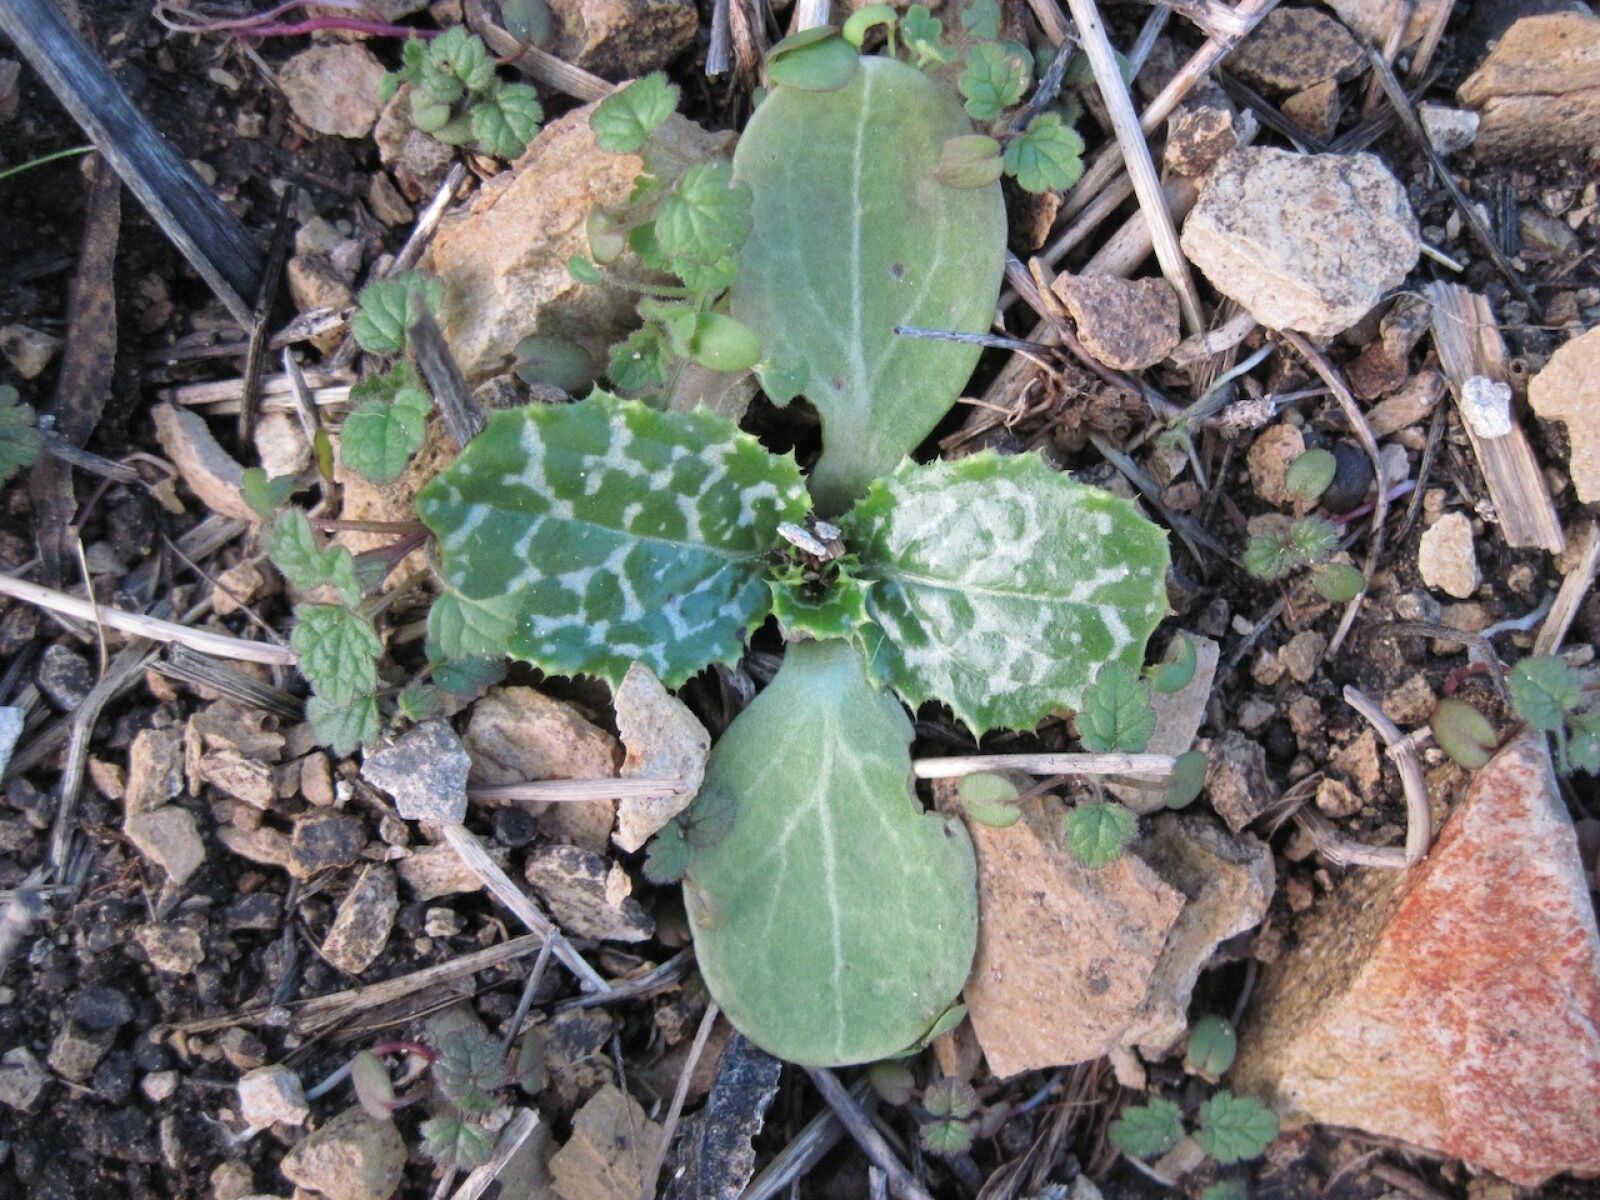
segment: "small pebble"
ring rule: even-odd
[[[119,1028],[132,1020],[134,1015],[133,1003],[125,994],[110,987],[97,985],[83,988],[74,999],[72,1009],[74,1019],[85,1028],[98,1031]]]
[[[532,840],[535,832],[535,821],[533,816],[524,809],[514,806],[505,806],[495,810],[491,820],[494,839],[504,845],[514,848],[524,846]]]
[[[1363,450],[1351,443],[1339,442],[1330,448],[1335,459],[1336,467],[1333,479],[1320,498],[1322,504],[1330,512],[1337,514],[1348,512],[1363,502],[1372,486],[1373,472],[1371,461]]]
[[[147,1099],[154,1103],[160,1103],[170,1098],[176,1091],[179,1080],[178,1072],[174,1070],[163,1070],[148,1074],[141,1080],[140,1087]]]

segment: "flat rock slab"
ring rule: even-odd
[[[1511,742],[1480,771],[1425,862],[1406,872],[1357,871],[1301,926],[1299,946],[1264,971],[1240,1039],[1240,1056],[1229,1078],[1234,1092],[1266,1096],[1289,1117],[1353,1127],[1451,1155],[1521,1185],[1537,1186],[1555,1174],[1600,1175],[1600,938],[1573,827],[1557,787],[1541,734],[1530,731]]]
[[[1327,81],[1352,79],[1366,61],[1361,46],[1344,26],[1327,13],[1317,9],[1280,7],[1271,11],[1226,61],[1229,68],[1252,84],[1274,91],[1299,91]]]
[[[530,850],[525,866],[525,877],[548,906],[557,923],[565,932],[588,938],[634,942],[645,940],[654,935],[654,923],[631,895],[631,883],[625,870],[600,856],[573,845],[546,845]]]
[[[389,1200],[402,1179],[407,1156],[405,1144],[393,1121],[377,1121],[366,1115],[358,1106],[345,1110],[295,1146],[283,1157],[279,1170],[293,1183],[328,1200]]]
[[[637,851],[656,832],[691,803],[703,782],[711,737],[687,706],[670,693],[643,663],[633,663],[615,694],[616,720],[626,751],[621,773],[624,778],[678,779],[682,786],[677,794],[654,797],[623,798],[618,804],[614,842],[625,851]]]
[[[338,969],[353,975],[359,975],[381,954],[387,943],[399,909],[398,891],[393,869],[382,863],[367,866],[355,885],[340,904],[333,923],[319,950],[323,958]]]
[[[1542,418],[1564,422],[1570,447],[1569,473],[1580,500],[1588,504],[1600,500],[1600,327],[1589,331],[1559,347],[1544,366],[1529,382],[1528,397],[1533,410]]]
[[[391,795],[401,818],[436,823],[461,823],[467,809],[467,782],[472,763],[462,742],[447,722],[436,718],[415,726],[393,744],[369,756],[362,765],[362,777]]]
[[[1052,285],[1052,290],[1063,301],[1072,317],[1082,344],[1099,361],[1118,370],[1141,370],[1162,360],[1176,348],[1180,340],[1179,309],[1176,293],[1163,279],[1128,280],[1104,275],[1074,276],[1061,274]]]
[[[662,1135],[661,1126],[649,1120],[641,1106],[631,1097],[608,1082],[574,1115],[572,1136],[548,1163],[556,1194],[564,1200],[634,1200],[646,1191],[646,1174]]]
[[[1596,120],[1600,120],[1600,17],[1578,11],[1525,17],[1513,23],[1484,62],[1458,89],[1458,100],[1482,116],[1473,148],[1481,160],[1499,162],[1593,145]]]
[[[1371,155],[1297,154],[1275,149],[1247,147],[1234,150],[1217,165],[1183,228],[1182,249],[1219,291],[1243,305],[1260,323],[1274,329],[1294,329],[1318,339],[1331,337],[1359,321],[1385,293],[1403,282],[1421,254],[1417,223],[1402,186],[1379,159]]]

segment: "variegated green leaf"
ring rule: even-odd
[[[912,1046],[948,1008],[964,983],[976,945],[977,919],[974,853],[961,822],[924,811],[910,790],[912,727],[900,705],[868,680],[859,650],[842,641],[792,643],[773,683],[732,723],[713,751],[692,817],[703,806],[731,802],[732,826],[720,839],[691,839],[684,894],[700,970],[715,999],[741,1034],[777,1057],[807,1065],[840,1065],[878,1060]]]
[[[1071,480],[1035,455],[1002,457],[986,453],[923,467],[905,462],[891,478],[875,483],[867,497],[843,521],[847,543],[861,556],[860,578],[870,582],[865,640],[872,673],[914,704],[941,699],[977,734],[997,727],[1030,729],[1055,707],[1076,708],[1101,665],[1115,660],[1138,670],[1150,635],[1166,612],[1165,574],[1169,559],[1165,535],[1128,502]]]
[[[484,617],[488,626],[512,625],[504,644],[508,654],[553,673],[597,675],[619,685],[631,662],[644,661],[667,686],[676,686],[711,662],[733,662],[745,635],[771,608],[764,570],[780,522],[802,519],[807,497],[794,460],[773,455],[726,420],[704,411],[664,412],[599,392],[580,403],[502,411],[418,497],[418,513],[439,540],[442,573],[457,608],[435,617],[431,632],[442,641],[451,622],[462,622],[462,650],[479,653],[464,626]],[[498,627],[482,635],[498,643]]]
[[[975,189],[948,188],[934,178],[945,141],[974,131],[952,96],[912,66],[869,56],[839,90],[819,92],[779,85],[759,106],[741,138],[734,159],[734,179],[751,188],[753,229],[739,251],[738,275],[731,292],[732,314],[756,331],[768,359],[806,368],[803,392],[822,415],[823,451],[810,483],[824,516],[840,512],[922,441],[958,398],[978,359],[979,347],[896,335],[902,324],[983,333],[991,322],[1004,266],[1005,216],[999,183]]]

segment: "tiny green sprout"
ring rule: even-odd
[[[1170,1151],[1184,1135],[1180,1111],[1175,1103],[1161,1098],[1153,1098],[1144,1105],[1129,1107],[1110,1124],[1108,1131],[1109,1140],[1117,1149],[1135,1158],[1148,1159]]]
[[[1249,1187],[1244,1179],[1232,1177],[1212,1183],[1201,1192],[1200,1200],[1249,1200]]]
[[[992,41],[985,41],[974,46],[958,83],[968,114],[976,120],[991,121],[997,119],[1004,110],[1019,103],[1032,80],[1030,57]]]
[[[683,827],[676,819],[669,822],[650,840],[642,869],[647,879],[658,886],[677,882],[683,878],[690,860],[691,848],[684,835]]]
[[[1163,794],[1163,802],[1168,809],[1183,809],[1196,798],[1204,788],[1208,771],[1209,761],[1205,751],[1194,749],[1177,756]]]
[[[680,89],[661,72],[655,72],[634,81],[603,99],[590,116],[589,124],[596,136],[596,144],[601,150],[615,154],[636,153],[643,149],[651,134],[664,123],[676,109],[680,98]]]
[[[1366,588],[1366,580],[1361,571],[1349,564],[1329,562],[1318,565],[1312,569],[1311,580],[1313,588],[1325,598],[1335,603],[1349,603]]]
[[[973,1138],[972,1122],[952,1119],[938,1119],[923,1125],[920,1132],[920,1144],[927,1153],[940,1157],[953,1157],[965,1153],[971,1149]]]
[[[963,809],[975,822],[994,828],[1005,828],[1016,823],[1021,817],[1017,787],[1003,775],[990,772],[976,772],[962,777],[958,785],[958,797]]]
[[[1430,728],[1441,749],[1457,764],[1469,770],[1474,770],[1486,764],[1496,747],[1498,740],[1490,723],[1474,706],[1459,698],[1447,697],[1439,702],[1430,720]]]
[[[1188,1070],[1213,1082],[1225,1074],[1234,1061],[1237,1048],[1237,1036],[1230,1022],[1220,1016],[1209,1014],[1197,1021],[1190,1031],[1185,1056],[1185,1065]]]
[[[367,1049],[357,1053],[351,1065],[351,1079],[359,1101],[364,1111],[374,1120],[388,1120],[392,1115],[395,1105],[395,1093],[393,1081],[388,1068],[376,1054]]]
[[[1600,710],[1594,712],[1573,716],[1569,724],[1569,742],[1566,748],[1568,761],[1572,767],[1590,774],[1600,774]]]
[[[1296,499],[1308,503],[1317,500],[1333,481],[1337,468],[1337,461],[1334,455],[1326,449],[1314,448],[1302,453],[1289,464],[1285,478],[1285,490]]]
[[[37,459],[42,443],[41,436],[35,425],[35,415],[32,408],[20,402],[19,392],[8,385],[0,385],[0,483],[6,482],[20,470],[33,464]]]
[[[890,42],[890,53],[893,54],[893,40],[898,18],[895,8],[889,4],[872,4],[858,9],[847,18],[840,32],[844,40],[857,50],[861,49],[868,33],[875,27],[884,26]]]
[[[591,285],[597,285],[603,283],[603,277],[593,263],[578,254],[569,258],[567,265],[569,273],[576,282]]]
[[[351,389],[350,397],[356,406],[344,421],[340,443],[340,457],[342,464],[373,483],[389,484],[400,476],[425,439],[427,418],[432,408],[432,400],[408,362],[401,362],[386,374],[369,376]]]
[[[1113,661],[1102,666],[1090,688],[1086,690],[1077,718],[1079,738],[1088,750],[1099,753],[1114,751],[1137,753],[1144,750],[1155,730],[1156,714],[1151,704],[1149,687],[1124,663]]]
[[[504,82],[495,73],[495,63],[480,38],[457,25],[426,44],[415,38],[402,46],[402,68],[384,78],[381,95],[388,100],[404,82],[412,85],[409,114],[416,129],[447,145],[461,145],[475,140],[483,154],[510,159],[521,153],[538,129],[544,113],[533,88],[525,84]]]
[[[855,49],[831,27],[821,26],[787,36],[771,48],[764,59],[767,78],[775,85],[813,92],[828,92],[840,90],[848,84],[860,66],[860,57]]]
[[[896,1107],[903,1107],[911,1101],[915,1090],[915,1079],[909,1068],[900,1060],[880,1060],[869,1067],[867,1073],[869,1084],[884,1102]]]
[[[1206,1153],[1224,1166],[1246,1159],[1259,1157],[1279,1132],[1279,1123],[1275,1114],[1257,1100],[1247,1097],[1236,1097],[1229,1091],[1223,1088],[1202,1104],[1198,1112],[1199,1127],[1194,1135],[1195,1140]]]
[[[1270,582],[1280,580],[1297,569],[1322,563],[1335,551],[1339,540],[1339,528],[1321,517],[1304,517],[1292,523],[1286,531],[1273,531],[1253,537],[1247,547],[1243,561],[1246,571],[1254,577]]]
[[[1563,729],[1567,715],[1582,704],[1584,697],[1582,680],[1576,671],[1563,660],[1554,656],[1541,656],[1524,659],[1511,669],[1508,682],[1513,708],[1522,719],[1535,728],[1547,732],[1558,732]]]
[[[943,43],[943,21],[932,16],[927,5],[915,4],[909,6],[900,21],[899,30],[902,41],[911,54],[914,66],[925,70],[951,62],[954,52]]]
[[[1081,178],[1084,168],[1082,156],[1085,148],[1082,137],[1057,113],[1047,112],[1032,119],[1025,130],[1010,141],[1004,152],[1004,168],[1025,191],[1037,194],[1068,189]]]
[[[940,159],[934,174],[935,180],[948,187],[966,190],[983,188],[997,181],[1005,171],[999,142],[985,134],[964,134],[948,138],[941,146]]]
[[[956,1028],[966,1019],[968,1011],[966,1004],[956,1003],[947,1008],[917,1042],[919,1047],[925,1047]]]
[[[466,1027],[450,1031],[442,1037],[437,1048],[438,1054],[432,1064],[433,1077],[445,1099],[463,1111],[487,1111],[494,1106],[493,1094],[508,1082],[507,1063],[497,1039],[480,1028]]]
[[[244,501],[263,522],[272,521],[277,511],[292,496],[296,486],[294,478],[290,476],[269,477],[262,468],[248,468],[244,471],[241,483],[241,495]]]
[[[1150,686],[1156,692],[1164,694],[1176,693],[1188,685],[1194,677],[1198,666],[1198,649],[1193,639],[1188,633],[1179,633],[1168,645],[1166,661],[1147,670]]]
[[[451,1113],[424,1121],[420,1128],[423,1138],[423,1152],[432,1161],[442,1167],[471,1170],[488,1162],[493,1155],[493,1146],[486,1133],[457,1114]]]
[[[976,39],[995,39],[999,37],[1000,20],[1002,15],[999,0],[973,0],[961,14],[961,22],[964,29]]]
[[[969,1117],[975,1112],[977,1103],[976,1094],[969,1084],[954,1078],[942,1078],[928,1085],[923,1094],[923,1105],[929,1114],[935,1117],[950,1117],[961,1119]]]
[[[369,284],[360,293],[358,310],[352,322],[352,332],[361,349],[374,354],[398,354],[405,349],[408,328],[424,305],[437,316],[443,308],[443,287],[439,280],[416,271],[407,271]]]
[[[1112,802],[1086,802],[1076,806],[1066,817],[1065,834],[1067,847],[1074,860],[1081,866],[1096,871],[1120,858],[1137,833],[1137,818],[1133,812],[1120,804]]]

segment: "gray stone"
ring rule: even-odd
[[[653,936],[655,925],[629,893],[631,886],[626,873],[600,856],[573,845],[547,845],[529,852],[524,876],[549,907],[557,923],[567,933],[604,940],[641,941]]]
[[[1481,118],[1478,113],[1435,103],[1424,103],[1418,106],[1418,115],[1429,142],[1438,153],[1446,156],[1470,146],[1476,137]]]
[[[1352,78],[1367,60],[1361,46],[1345,27],[1324,11],[1302,8],[1278,8],[1271,12],[1227,60],[1227,65],[1247,81],[1264,88],[1281,91],[1299,91],[1330,80]]]
[[[1295,154],[1280,150],[1250,147],[1234,150],[1217,165],[1182,230],[1182,249],[1219,291],[1235,300],[1268,328],[1298,330],[1314,338],[1329,338],[1356,323],[1390,290],[1401,285],[1421,254],[1417,223],[1401,185],[1378,158],[1371,155]]]
[[[1265,753],[1259,742],[1230,729],[1214,742],[1210,749],[1206,788],[1213,808],[1234,833],[1238,833],[1269,808],[1277,797],[1267,775]]]
[[[336,811],[318,810],[304,815],[297,820],[290,838],[289,870],[295,877],[305,879],[323,870],[350,865],[356,861],[366,840],[366,828],[358,818]]]
[[[25,713],[20,707],[0,707],[0,774],[8,767],[13,751],[24,727]]]
[[[393,1121],[377,1121],[366,1115],[358,1106],[340,1114],[291,1149],[279,1165],[283,1175],[296,1185],[332,1200],[388,1200],[402,1179],[407,1154],[405,1145]]]
[[[278,81],[298,120],[317,132],[351,138],[365,138],[371,131],[383,104],[379,93],[385,69],[378,59],[361,44],[338,42],[313,47],[296,54],[278,69]]]
[[[70,1019],[59,1030],[46,1057],[50,1067],[64,1078],[76,1083],[84,1083],[93,1075],[94,1070],[116,1039],[116,1030],[88,1030]]]
[[[0,1103],[23,1112],[31,1112],[36,1105],[43,1088],[49,1081],[49,1076],[31,1052],[25,1047],[18,1046],[0,1055]]]
[[[240,1079],[238,1089],[241,1116],[250,1127],[265,1128],[274,1124],[301,1125],[310,1115],[299,1075],[283,1065],[270,1065],[251,1070]]]
[[[415,726],[391,745],[367,757],[362,767],[362,778],[392,795],[401,818],[442,824],[461,822],[465,817],[467,801],[466,785],[471,761],[459,738],[444,719],[432,719]]]
[[[186,882],[205,861],[206,853],[194,816],[185,809],[167,805],[157,810],[131,814],[124,820],[124,833],[147,859],[164,870],[173,883],[180,885]]]
[[[352,974],[360,974],[381,954],[387,943],[399,906],[394,871],[386,865],[374,864],[367,867],[340,905],[332,926],[320,949],[323,958],[340,970]]]
[[[94,678],[86,660],[64,644],[56,643],[46,648],[42,656],[35,676],[38,686],[58,709],[68,713],[75,710],[94,686]]]

